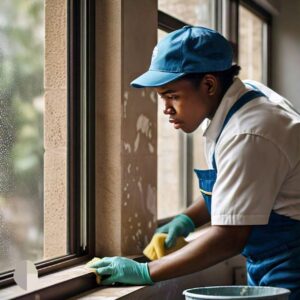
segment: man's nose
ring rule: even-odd
[[[167,107],[163,110],[164,114],[169,115],[171,115],[175,113],[175,112],[174,108],[170,107]]]
[[[166,102],[165,103],[165,110],[164,108],[163,113],[167,115],[171,115],[175,113],[175,109],[170,105]]]

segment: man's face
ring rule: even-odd
[[[211,117],[214,113],[216,108],[215,100],[209,95],[209,86],[205,84],[205,79],[202,79],[197,88],[189,81],[185,79],[180,79],[178,80],[157,88],[156,91],[164,103],[164,113],[169,116],[169,122],[173,124],[175,129],[182,129],[184,132],[189,133],[197,129],[204,119]]]

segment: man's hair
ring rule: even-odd
[[[206,74],[211,74],[219,78],[220,81],[222,86],[222,94],[224,94],[233,82],[234,78],[238,75],[241,69],[241,67],[240,66],[235,64],[230,68],[224,71],[216,72],[196,73],[190,73],[185,75],[180,79],[185,79],[191,82],[194,87],[196,88],[198,87],[200,82]]]

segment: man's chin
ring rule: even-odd
[[[182,127],[180,128],[183,132],[187,133],[191,133],[196,130],[194,129],[190,129]]]
[[[179,130],[180,128],[183,132],[187,133],[191,133],[193,132],[198,128],[196,127],[197,128],[191,127],[187,127],[185,123],[175,123],[173,124],[174,128],[174,129]]]

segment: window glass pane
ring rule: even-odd
[[[158,101],[158,175],[157,183],[158,197],[158,218],[161,219],[174,215],[181,211],[185,206],[184,179],[185,172],[184,171],[184,161],[183,157],[184,147],[184,134],[180,131],[176,130],[168,121],[168,116],[164,115],[163,110],[164,109],[163,100],[159,98]],[[160,39],[166,35],[166,33],[158,29],[158,39]]]
[[[193,25],[197,25],[212,28],[214,27],[214,6],[215,0],[190,0],[186,1],[178,0],[158,0],[158,9],[176,18],[181,20],[186,23]]]
[[[57,37],[64,28],[57,31],[54,23],[48,27],[48,37],[45,37],[45,13],[47,4],[51,2],[50,9],[56,9],[54,1],[34,0],[30,1],[18,0],[1,0],[0,5],[0,157],[0,273],[13,269],[19,260],[29,260],[36,262],[49,258],[67,253],[66,238],[66,143],[66,117],[64,113],[66,109],[65,60],[66,34]],[[59,12],[66,21],[65,5],[59,4]],[[52,45],[46,51],[44,44]]]
[[[239,8],[239,64],[242,69],[240,73],[240,79],[251,79],[259,81],[264,83],[265,79],[264,72],[266,72],[266,68],[264,69],[265,58],[263,53],[264,43],[266,37],[264,37],[265,28],[263,27],[267,25],[259,18],[247,9],[240,5]]]

